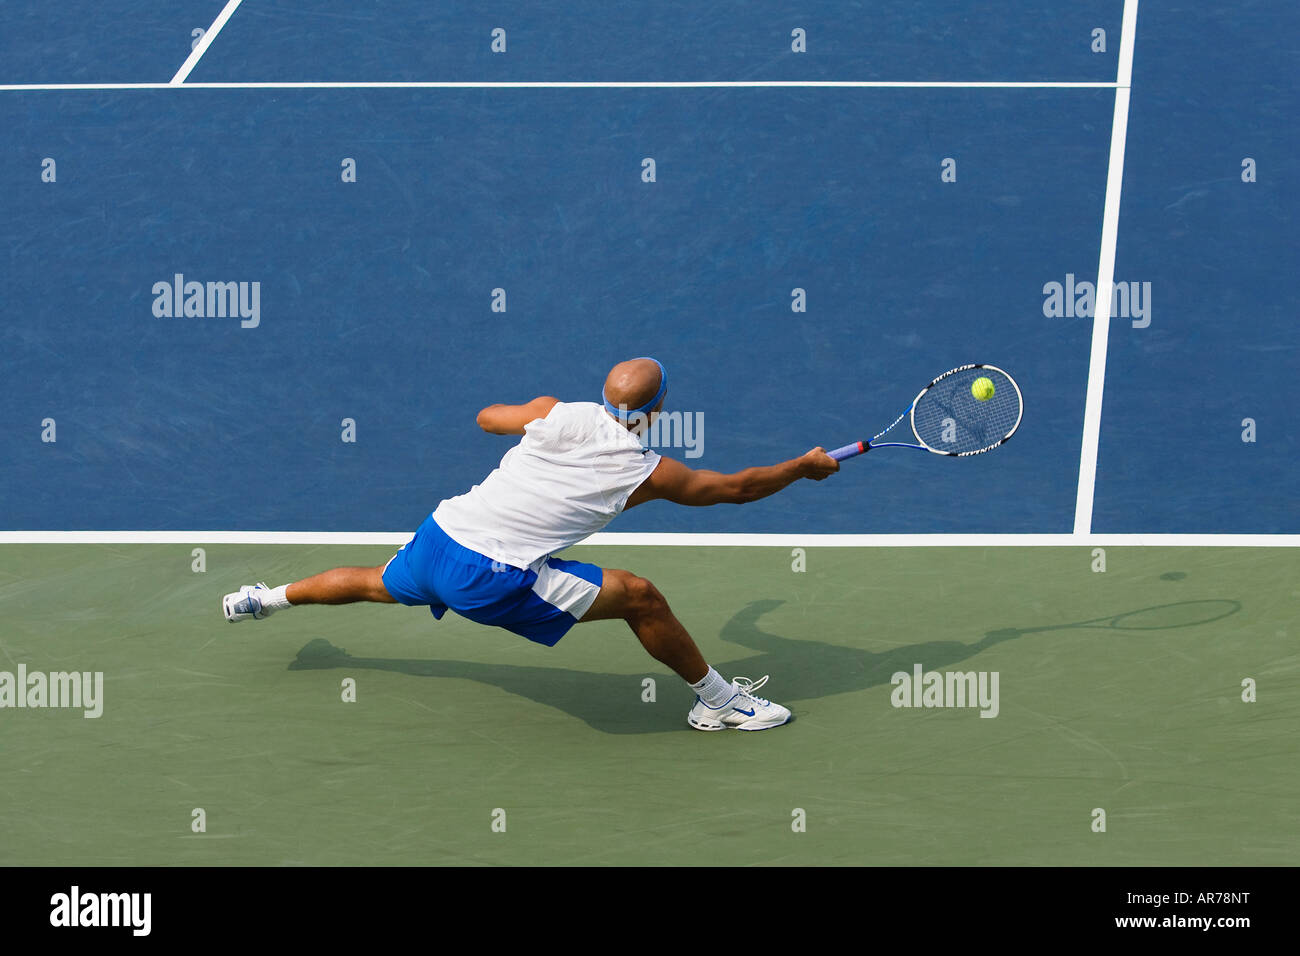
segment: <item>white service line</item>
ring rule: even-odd
[[[1111,307],[1123,171],[1138,0],[1125,0],[1123,15],[1103,220],[1093,327],[1074,524],[1074,534],[1088,535],[1091,531]]]
[[[185,83],[184,80],[215,34],[209,32],[170,83],[106,83],[16,84],[0,85],[0,92],[161,90],[166,89],[408,89],[671,89],[694,88],[933,88],[1114,89],[1118,85],[1114,82],[892,81],[608,81],[387,81],[207,82]]]
[[[240,4],[243,0],[228,0],[226,5],[200,40],[184,63],[173,77],[168,85],[173,86],[178,86],[183,84],[195,66],[205,53]]]
[[[1082,536],[1068,533],[1046,534],[855,534],[671,533],[600,532],[590,537],[577,546],[728,547],[777,547],[911,548],[918,547],[1261,547],[1300,547],[1300,534],[1103,534]],[[0,544],[118,544],[347,545],[387,545],[395,548],[410,540],[413,532],[263,532],[239,531],[0,531]]]

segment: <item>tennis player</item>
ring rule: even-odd
[[[605,381],[601,404],[539,397],[523,405],[491,405],[477,414],[478,425],[491,434],[523,436],[484,480],[465,494],[442,501],[406,544],[382,567],[340,567],[284,586],[246,585],[222,599],[227,621],[261,620],[278,610],[305,604],[342,604],[366,601],[428,607],[439,620],[448,608],[473,621],[503,628],[545,646],[554,646],[576,623],[612,619],[625,620],[648,653],[691,685],[697,697],[686,719],[696,730],[763,730],[786,724],[791,711],[756,694],[768,678],[726,680],[710,666],[653,583],[632,573],[552,556],[600,530],[622,511],[659,498],[688,506],[751,502],[778,492],[799,479],[823,480],[840,467],[821,447],[782,463],[728,474],[692,468],[643,446],[642,439],[663,407],[667,389],[666,371],[655,358],[638,358],[615,365]]]

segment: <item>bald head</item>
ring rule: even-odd
[[[604,396],[609,403],[617,407],[637,409],[654,399],[661,386],[661,372],[655,361],[647,358],[640,358],[618,363],[610,371],[604,384]]]

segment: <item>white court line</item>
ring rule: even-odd
[[[0,92],[47,91],[102,91],[184,89],[550,89],[617,89],[746,88],[992,88],[1043,89],[1115,89],[1115,82],[911,81],[580,81],[554,82],[514,81],[488,82],[459,81],[291,82],[214,82],[184,83],[184,79],[202,54],[213,35],[210,31],[170,83],[106,83],[18,84],[0,85]]]
[[[1123,547],[1300,547],[1299,534],[1100,534],[1096,535],[1056,534],[861,534],[619,533],[601,532],[591,536],[578,546],[801,547],[892,548],[903,547]],[[0,544],[161,544],[378,545],[399,546],[410,540],[413,532],[266,532],[239,531],[0,531]]]
[[[195,66],[205,53],[221,30],[243,0],[228,0],[226,5],[200,40],[168,85],[173,86],[182,85]]]
[[[1122,182],[1138,0],[1126,0],[1124,5],[1101,243],[1094,310],[1094,318],[1074,523],[1074,532],[1082,536],[1091,532],[1107,351]]]

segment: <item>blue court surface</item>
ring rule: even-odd
[[[674,532],[1067,533],[1076,528],[1094,330],[1086,304],[1051,305],[1049,290],[1097,283],[1106,200],[1120,198],[1113,279],[1126,293],[1092,384],[1100,401],[1091,531],[1101,533],[1298,533],[1300,521],[1290,470],[1296,457],[1297,333],[1294,305],[1296,7],[1285,3],[1143,4],[1136,26],[1122,183],[1108,183],[1124,3],[865,3],[493,3],[195,2],[5,6],[0,15],[3,402],[0,527],[17,530],[411,531],[436,503],[482,478],[509,444],[474,427],[479,407],[547,394],[594,401],[607,366],[630,355],[658,355],[671,369],[670,409],[699,424],[691,465],[730,471],[869,436],[890,421],[933,374],[975,360],[1012,370],[1026,395],[1025,423],[1004,450],[969,461],[890,451],[849,463],[837,478],[739,509],[638,508],[610,530]],[[196,34],[233,5],[221,31],[175,86]],[[189,282],[210,290],[195,314],[173,314]],[[798,85],[942,81],[966,86]]]

